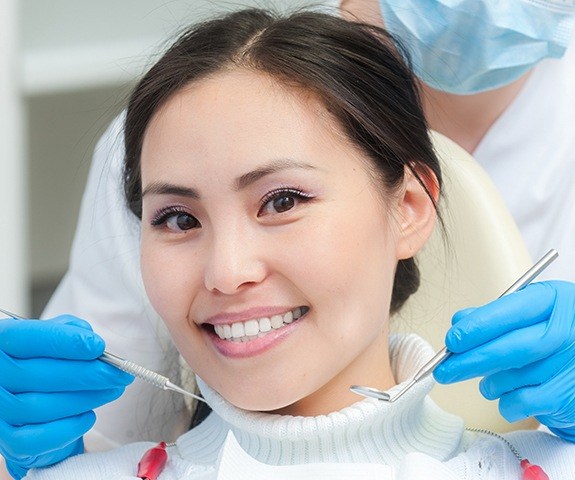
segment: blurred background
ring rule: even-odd
[[[0,0],[0,307],[25,315],[39,315],[66,269],[81,199],[95,144],[111,120],[123,109],[126,96],[138,78],[183,26],[215,13],[245,6],[272,6],[281,9],[319,3],[308,0],[169,0],[49,0]]]

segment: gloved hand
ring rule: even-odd
[[[71,316],[63,316],[48,321],[0,319],[0,453],[4,456],[9,473],[16,479],[22,478],[30,468],[50,465],[83,451],[83,436],[93,425],[96,417],[92,409],[117,399],[134,377],[97,359],[104,351],[104,341],[94,333],[87,322]]]
[[[521,290],[498,299],[482,307],[463,310],[454,314],[453,325],[446,335],[446,347],[454,354],[439,365],[433,373],[439,383],[451,383],[482,376],[480,390],[484,397],[490,400],[499,399],[499,411],[510,422],[533,416],[557,435],[575,443],[575,284],[557,281],[530,284]]]

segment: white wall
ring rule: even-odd
[[[25,255],[27,246],[25,242],[26,234],[25,171],[21,125],[22,119],[21,99],[18,92],[17,59],[18,46],[17,37],[17,7],[16,0],[0,0],[1,11],[0,18],[0,67],[0,104],[0,306],[17,312],[27,313],[28,300],[26,287],[27,269]]]

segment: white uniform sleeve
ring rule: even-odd
[[[106,350],[170,377],[174,381],[178,381],[178,368],[177,353],[163,324],[148,302],[140,276],[139,257],[139,244],[140,228],[139,221],[128,209],[124,200],[121,178],[124,151],[122,137],[123,114],[112,123],[97,145],[83,199],[71,255],[69,269],[43,314],[44,318],[66,313],[75,315],[88,321],[97,333],[106,340]],[[177,427],[187,427],[187,420],[181,417],[187,415],[182,398],[168,392],[160,390],[136,379],[120,399],[97,410],[97,422],[93,430],[85,437],[86,449],[99,450],[141,439],[152,440],[171,440],[176,434]]]

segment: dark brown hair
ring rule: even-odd
[[[406,167],[412,171],[425,187],[420,177],[433,175],[441,185],[440,167],[432,147],[415,80],[403,50],[386,31],[374,26],[352,22],[335,16],[313,12],[300,12],[284,16],[257,9],[246,9],[194,26],[179,38],[141,80],[130,97],[125,124],[124,138],[126,151],[124,175],[125,194],[131,211],[140,218],[142,212],[140,161],[143,138],[153,114],[173,95],[188,84],[225,69],[240,67],[266,73],[287,85],[301,87],[315,94],[339,124],[344,134],[372,160],[372,166],[383,186],[383,193],[392,192],[402,184]],[[398,262],[390,311],[395,312],[419,286],[419,273],[413,258]]]

